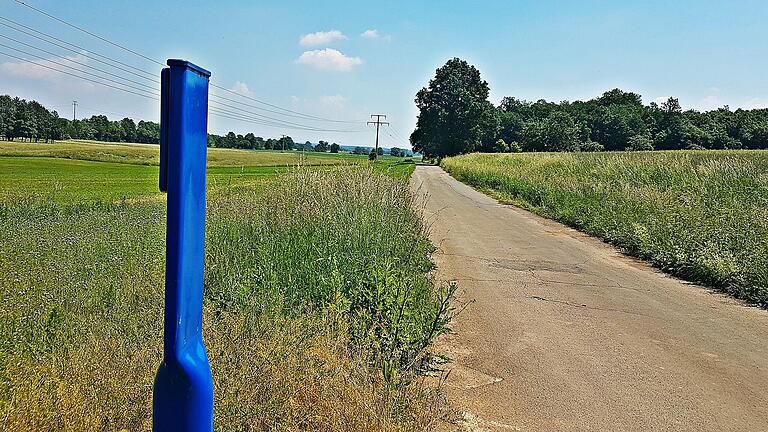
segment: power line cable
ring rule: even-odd
[[[76,74],[54,68],[50,66],[38,63],[15,55],[0,51],[0,54],[26,62],[48,69],[71,76],[118,90],[129,93],[144,97],[150,99],[159,100],[157,97],[149,96],[145,94],[136,92],[91,79],[86,77],[80,76]]]
[[[13,0],[17,3],[59,22],[76,29],[89,35],[135,55],[164,67],[166,66],[163,63],[106,38],[98,35],[86,29],[30,5],[20,0]],[[285,108],[245,95],[236,92],[225,87],[219,86],[214,83],[210,83],[210,86],[256,102],[260,104],[309,119],[339,123],[359,123],[363,121],[341,120],[336,120],[307,114]]]
[[[149,93],[158,96],[157,89],[151,90],[147,90],[148,86],[142,85],[142,87],[138,87],[108,78],[80,69],[64,64],[55,60],[47,59],[29,52],[0,43],[0,47],[2,47],[25,54],[43,61],[52,63],[81,73],[119,85],[135,90]],[[109,74],[119,78],[123,78],[113,74]],[[72,61],[77,64],[82,64],[75,61]]]
[[[157,80],[157,75],[143,70],[134,66],[92,51],[78,45],[66,41],[41,31],[32,28],[16,21],[0,16],[0,20],[5,21],[12,24],[5,24],[8,28],[45,42],[92,59],[99,62],[135,75],[142,76],[136,72],[133,72],[91,56],[92,55],[126,67],[142,73]],[[52,39],[55,43],[47,39]]]
[[[89,35],[132,54],[164,67],[165,67],[165,64],[117,43],[89,31],[83,28],[64,20],[26,3],[20,0],[14,0],[15,2],[24,6],[51,19],[55,20]]]
[[[212,104],[221,105],[228,108],[232,108],[245,113],[250,114],[256,117],[261,118],[265,120],[270,120],[283,123],[287,125],[290,125],[304,127],[310,127],[315,128],[315,126],[296,123],[272,117],[266,116],[262,114],[251,111],[245,110],[241,108],[232,106],[216,101],[208,101]],[[333,131],[338,131],[337,129]]]
[[[349,133],[360,133],[365,131],[357,130],[350,130],[330,129],[320,128],[292,123],[288,124],[266,120],[262,118],[255,117],[234,112],[214,106],[210,106],[209,111],[212,113],[227,118],[265,126],[269,126],[309,131],[324,132]]]
[[[111,76],[118,77],[126,81],[139,85],[146,86],[146,84],[115,74],[112,72],[101,69],[94,66],[83,63],[78,61],[71,58],[66,58],[67,61],[107,74]],[[59,54],[38,47],[0,34],[0,38],[5,38],[25,46],[27,46],[53,56],[59,56]],[[159,84],[157,81],[153,81],[154,83]],[[51,61],[53,60],[47,59],[45,61]],[[2,43],[0,46],[4,46]],[[148,80],[150,79],[146,78]]]
[[[252,100],[260,104],[293,114],[309,120],[319,120],[337,123],[361,123],[366,120],[339,120],[329,119],[317,116],[306,114],[288,109],[245,95],[215,84],[211,82],[210,86],[216,88],[246,99]],[[260,109],[265,110],[264,108],[254,107]],[[246,104],[242,102],[235,102],[237,103]],[[286,116],[289,114],[281,114]]]
[[[51,70],[122,91],[153,99],[157,99],[156,89],[147,92],[148,86],[115,74],[69,59],[70,61],[142,86],[145,88],[139,88],[129,85],[85,71],[8,46],[0,44],[5,47],[82,73],[142,92],[150,93],[150,96],[77,75],[3,52],[1,54],[37,65]],[[250,122],[267,126],[282,127],[306,130],[354,133],[358,131],[318,128],[277,119],[248,111],[247,112],[261,117],[257,123],[253,119],[238,113],[223,111],[236,119]],[[211,86],[233,94],[282,111],[277,112],[260,107],[252,106],[254,108],[288,117],[298,117],[306,120],[325,121],[339,123],[357,123],[361,121],[348,121],[329,119],[283,108],[211,83]],[[165,66],[163,63],[135,51],[122,45],[95,34],[85,29],[18,0],[14,0],[19,4],[89,35],[161,66]],[[48,38],[88,52],[85,48],[62,40],[9,19],[1,17],[0,18],[19,27],[23,27]],[[73,52],[73,49],[51,41],[13,26],[7,26],[13,29],[48,43]],[[130,65],[100,54],[92,54],[151,76],[152,74]],[[212,94],[212,96],[232,103],[248,106],[250,105],[243,102]],[[44,49],[10,38],[6,38],[49,54],[56,55]],[[91,58],[104,64],[147,79],[143,76],[97,59]],[[241,110],[241,108],[221,103],[225,107]],[[266,123],[263,118],[274,120]],[[79,52],[83,57],[92,58]]]
[[[314,118],[312,116],[304,114],[294,115],[261,107],[259,106],[221,96],[211,92],[211,96],[216,98],[225,100],[230,102],[249,107],[275,114],[307,120],[318,121],[323,121],[337,123],[360,124],[365,121],[328,120],[330,119]],[[244,98],[253,99],[247,96],[211,83],[211,87],[224,90]],[[264,101],[260,103],[266,104]]]

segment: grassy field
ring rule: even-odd
[[[445,329],[450,289],[435,287],[429,276],[431,247],[405,179],[414,167],[395,160],[361,164],[360,158],[338,157],[335,161],[352,160],[352,166],[277,166],[257,157],[284,157],[279,152],[235,152],[208,172],[208,189],[204,329],[215,385],[215,428],[219,431],[262,430],[376,430],[411,431],[429,430],[443,410],[438,393],[422,385],[415,372],[424,359],[431,339]],[[163,195],[156,193],[157,167],[148,162],[142,146],[122,146],[111,155],[102,143],[83,149],[79,143],[71,153],[29,155],[32,150],[2,149],[0,160],[0,322],[0,417],[3,430],[151,430],[151,387],[162,351],[165,206]],[[253,165],[237,165],[247,157]]]
[[[140,197],[162,197],[157,186],[159,158],[159,147],[154,145],[105,143],[99,142],[67,141],[50,144],[0,141],[0,200],[11,201],[33,197],[60,202],[76,202],[100,200],[114,201],[136,199]],[[225,149],[208,149],[208,164],[207,179],[210,188],[222,187],[246,189],[256,187],[280,173],[289,171],[300,165],[323,169],[344,165],[370,165],[367,156],[308,152],[253,151]],[[414,168],[414,164],[404,163],[402,158],[383,156],[373,165],[373,169],[393,176],[408,177]]]
[[[737,297],[762,306],[768,306],[768,151],[676,151],[672,152],[521,154],[475,154],[443,159],[442,166],[455,178],[510,202],[565,223],[610,242],[629,254],[649,261],[659,268],[688,280],[719,288]]]
[[[46,157],[144,165],[159,165],[159,145],[128,143],[115,143],[77,140],[79,141],[61,141],[53,143],[40,143],[0,141],[0,156],[17,156]],[[208,148],[208,167],[257,166],[287,166],[300,164],[309,165],[332,165],[362,163],[368,162],[367,156],[344,153],[302,152],[298,151],[250,150]],[[403,159],[382,155],[379,160],[385,163],[393,163]]]

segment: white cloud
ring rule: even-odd
[[[305,51],[295,62],[312,66],[322,70],[341,71],[349,71],[355,66],[360,65],[363,61],[358,57],[349,57],[337,50],[329,48],[319,50]]]
[[[310,46],[325,45],[333,42],[339,40],[344,40],[349,39],[343,33],[337,30],[332,30],[328,31],[321,31],[304,35],[300,38],[299,43],[302,46]]]
[[[252,93],[246,84],[240,81],[236,81],[234,85],[230,88],[230,90],[241,95],[246,96],[252,96]]]
[[[320,104],[327,108],[331,108],[337,110],[344,108],[345,103],[347,102],[347,98],[339,94],[335,95],[325,96],[320,97]]]
[[[390,42],[392,39],[391,35],[381,35],[377,29],[369,29],[360,34],[360,37],[367,39],[377,39],[382,40],[386,42]]]
[[[74,56],[53,58],[46,60],[34,60],[34,63],[23,61],[8,62],[0,64],[0,71],[8,75],[32,79],[52,81],[60,81],[63,79],[68,79],[68,75],[52,70],[55,69],[73,73],[71,68],[79,70],[85,67],[77,63],[87,64],[88,58],[81,54]],[[67,67],[61,66],[66,65]]]

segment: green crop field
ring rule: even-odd
[[[365,156],[210,150],[209,156],[204,331],[214,378],[216,430],[424,430],[430,428],[443,409],[436,394],[413,379],[429,345],[446,324],[450,291],[435,286],[429,276],[431,247],[406,180],[414,165],[394,158],[382,158],[371,167]],[[151,385],[162,354],[165,209],[164,195],[157,192],[157,147],[92,143],[23,144],[3,142],[0,146],[0,416],[6,430],[151,430]]]
[[[159,146],[140,144],[121,144],[85,141],[66,141],[49,144],[0,141],[0,200],[27,199],[32,196],[60,202],[74,202],[100,200],[112,201],[142,197],[161,196],[157,186],[159,158]],[[287,172],[299,165],[322,169],[343,165],[369,165],[367,156],[356,155],[290,151],[285,152],[224,149],[208,149],[208,164],[207,179],[210,188],[219,186],[246,188],[255,187],[282,172]],[[405,163],[402,158],[382,156],[373,165],[373,169],[396,176],[409,176],[415,166],[411,163]]]
[[[46,157],[148,165],[159,165],[159,145],[128,143],[114,143],[78,140],[76,141],[63,141],[52,143],[41,143],[0,141],[0,156],[25,156]],[[303,164],[310,165],[331,165],[361,163],[368,161],[367,156],[344,153],[335,153],[291,151],[282,152],[274,150],[245,150],[208,148],[208,167],[237,166],[279,166]],[[379,162],[392,163],[403,159],[386,156],[381,156]]]
[[[597,236],[619,247],[627,253],[649,261],[656,266],[680,277],[724,290],[739,298],[764,306],[768,306],[768,151],[677,151],[669,152],[491,154],[475,154],[443,159],[442,166],[455,178],[498,197]]]

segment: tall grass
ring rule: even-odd
[[[361,168],[317,171],[299,170],[279,177],[256,192],[248,189],[220,187],[210,190],[207,223],[204,330],[214,377],[216,430],[429,430],[442,409],[436,393],[420,384],[413,373],[432,338],[444,329],[448,293],[436,289],[427,275],[431,248],[405,181]],[[0,202],[0,359],[0,417],[3,430],[151,430],[151,385],[162,351],[165,204],[156,201],[75,203],[64,204],[33,197],[21,202]]]
[[[473,186],[599,237],[622,248],[626,253],[645,259],[661,269],[686,279],[719,288],[737,297],[762,306],[768,306],[768,152],[748,151],[679,151],[673,152],[538,154],[493,155],[476,154],[444,159],[441,165],[454,177]]]

